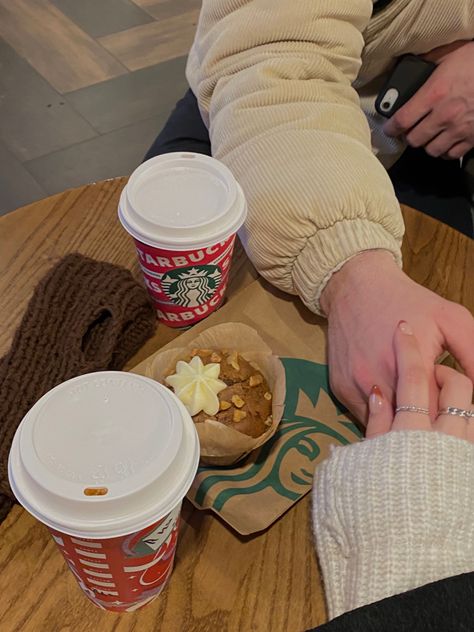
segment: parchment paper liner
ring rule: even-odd
[[[282,364],[254,329],[241,323],[225,323],[210,328],[201,333],[185,347],[170,349],[157,354],[151,364],[146,370],[146,375],[162,383],[169,370],[174,368],[177,362],[196,348],[205,349],[236,351],[264,375],[272,393],[272,424],[264,434],[257,438],[250,437],[218,422],[210,420],[196,425],[201,447],[201,463],[209,465],[232,465],[246,456],[252,451],[261,446],[275,434],[283,414],[285,393],[285,372]]]

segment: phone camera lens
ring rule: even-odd
[[[387,101],[382,103],[382,109],[386,111],[391,109],[391,103]]]

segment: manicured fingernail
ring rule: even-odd
[[[374,385],[371,390],[369,398],[369,408],[371,413],[375,413],[379,412],[382,407],[384,403],[384,399],[383,394],[380,388],[376,385]]]
[[[401,332],[405,334],[406,335],[413,335],[413,331],[410,326],[407,322],[402,320],[402,321],[399,322],[398,326]]]

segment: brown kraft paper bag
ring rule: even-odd
[[[311,489],[314,470],[328,455],[331,446],[343,445],[360,440],[360,432],[330,392],[326,358],[326,322],[304,308],[298,299],[282,294],[262,280],[258,280],[237,295],[215,314],[182,335],[132,370],[148,376],[155,357],[164,350],[189,347],[200,332],[221,323],[243,323],[253,328],[281,361],[285,372],[285,393],[282,419],[275,433],[264,445],[253,451],[242,461],[234,465],[223,467],[209,466],[201,467],[188,494],[188,499],[199,509],[211,509],[242,535],[254,534],[268,527]]]

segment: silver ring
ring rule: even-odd
[[[448,407],[442,409],[438,411],[438,415],[447,415],[458,416],[467,419],[474,419],[474,411],[455,407]]]
[[[428,415],[429,417],[429,409],[412,405],[401,405],[403,406],[398,406],[395,411],[396,413],[403,412],[417,413],[419,414]]]

